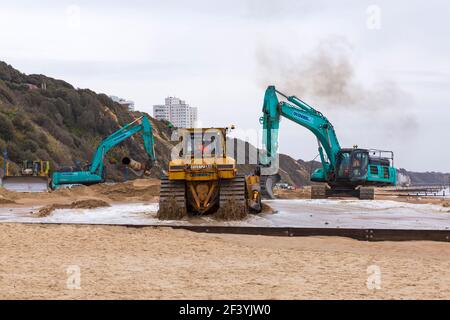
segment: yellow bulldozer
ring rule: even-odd
[[[204,215],[221,210],[225,215],[229,212],[233,214],[259,213],[262,209],[260,183],[260,176],[258,167],[253,175],[238,175],[236,160],[232,157],[227,156],[226,143],[226,138],[229,128],[187,128],[178,130],[179,143],[172,153],[172,159],[169,164],[167,176],[162,177],[160,193],[160,212],[176,211],[183,215],[187,213],[198,215]]]
[[[36,161],[26,160],[19,163],[19,170],[15,172],[12,172],[9,161],[6,162],[6,171],[4,176],[2,179],[2,186],[6,189],[18,192],[43,192],[48,191],[49,183],[49,172],[50,168],[49,161],[36,160]]]

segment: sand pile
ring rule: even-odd
[[[276,212],[272,207],[265,203],[262,203],[262,209],[261,213],[270,214],[272,214]]]
[[[1,187],[0,188],[0,205],[3,204],[15,204],[15,201],[14,201],[10,191],[7,190]]]
[[[0,205],[5,204],[15,204],[15,201],[12,200],[2,195],[0,195]]]
[[[87,199],[85,200],[81,200],[73,202],[70,204],[54,204],[48,205],[39,210],[40,211],[36,214],[40,217],[44,217],[50,215],[54,210],[59,209],[90,209],[102,207],[109,207],[110,205],[106,202],[102,200],[94,199]]]
[[[149,179],[141,179],[123,183],[111,184],[99,184],[87,187],[88,191],[98,195],[104,196],[113,201],[123,201],[129,199],[140,201],[150,201],[154,199],[159,196],[159,180]],[[74,192],[76,192],[76,188],[74,188]]]
[[[305,186],[307,187],[303,187],[295,189],[296,190],[276,189],[274,191],[275,197],[279,199],[310,199],[311,197],[311,187],[309,186]]]
[[[55,191],[40,193],[23,193],[10,191],[0,187],[0,204],[14,203],[19,206],[22,205],[27,207],[41,205],[39,206],[66,205],[80,200],[91,199],[96,199],[108,202],[158,202],[159,188],[160,181],[156,179],[141,179],[122,183],[111,184],[107,183],[88,186],[78,186],[70,188],[62,188]]]
[[[450,202],[443,202],[442,205],[444,208],[450,208]],[[446,211],[450,213],[450,210]]]
[[[225,206],[221,208],[215,213],[212,216],[214,219],[224,221],[232,221],[243,220],[247,218],[248,212],[247,208],[238,207],[232,202],[228,202]],[[268,214],[272,214],[276,212],[272,207],[265,203],[262,203],[261,213]]]

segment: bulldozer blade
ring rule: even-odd
[[[49,189],[49,181],[48,177],[30,176],[29,177],[25,176],[7,176],[2,179],[2,186],[6,189],[11,191],[22,192],[47,192]]]
[[[273,192],[273,188],[277,182],[281,181],[281,177],[277,174],[273,175],[268,175],[266,176],[262,175],[261,178],[261,194],[264,199],[274,199],[275,197],[274,193]]]

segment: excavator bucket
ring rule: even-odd
[[[2,186],[6,189],[11,191],[20,192],[47,192],[49,189],[49,178],[45,176],[7,176],[2,178]]]

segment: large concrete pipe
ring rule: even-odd
[[[140,175],[142,176],[146,175],[150,175],[150,171],[151,167],[148,166],[144,163],[139,162],[132,159],[128,157],[123,157],[121,163],[125,166],[126,166],[136,173],[136,175]]]
[[[146,169],[146,168],[145,164],[134,160],[128,157],[124,157],[123,159],[122,157],[122,164],[136,171],[141,171]]]

